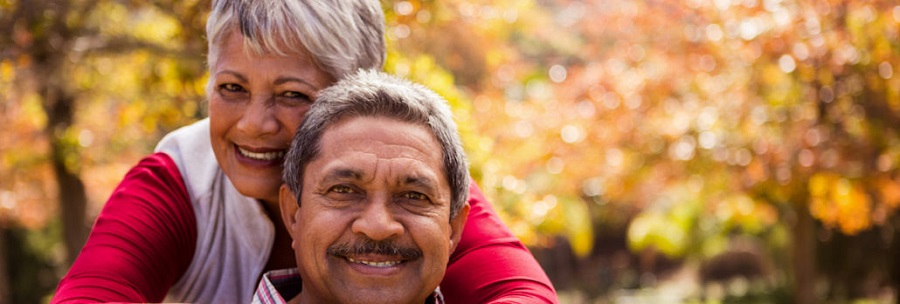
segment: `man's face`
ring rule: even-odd
[[[450,254],[457,243],[468,212],[467,204],[454,219],[450,219],[451,190],[444,174],[441,147],[429,130],[420,126],[382,117],[357,117],[347,119],[329,127],[323,134],[319,157],[308,164],[305,170],[299,210],[291,192],[283,187],[281,198],[286,225],[294,241],[293,246],[303,283],[300,300],[376,303],[421,303],[442,280]]]

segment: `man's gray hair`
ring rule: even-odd
[[[380,2],[375,0],[213,0],[211,12],[206,25],[208,44],[208,63],[211,70],[217,61],[218,51],[226,37],[234,30],[239,30],[244,37],[245,48],[256,54],[270,54],[285,55],[305,48],[319,67],[337,80],[359,69],[380,69],[383,65],[386,53],[384,32],[385,18]]]
[[[292,140],[291,146],[285,157],[283,176],[284,181],[297,197],[299,204],[305,167],[319,156],[322,136],[328,127],[346,119],[356,117],[385,117],[424,127],[432,132],[439,143],[442,151],[433,151],[442,155],[444,175],[450,185],[451,195],[451,218],[455,217],[458,211],[468,199],[469,177],[466,158],[452,114],[446,100],[431,90],[425,87],[386,73],[370,70],[362,70],[341,80],[336,84],[321,91]]]

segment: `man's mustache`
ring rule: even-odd
[[[422,253],[418,248],[399,245],[394,241],[375,241],[366,237],[362,237],[350,242],[338,243],[332,245],[327,249],[326,253],[330,255],[346,257],[346,256],[370,254],[393,256],[398,256],[408,260],[416,259],[421,257]]]

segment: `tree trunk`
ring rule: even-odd
[[[73,123],[75,112],[75,98],[68,94],[64,86],[66,78],[58,63],[64,62],[65,55],[54,54],[44,58],[42,62],[42,70],[47,80],[41,84],[41,90],[44,108],[48,118],[46,133],[51,143],[51,161],[56,181],[59,187],[59,198],[64,240],[66,247],[66,260],[70,266],[83,246],[85,242],[89,228],[86,224],[86,208],[87,200],[85,187],[78,173],[79,165],[67,164],[67,159],[74,157],[78,158],[78,143],[65,139],[66,133]]]
[[[793,226],[793,246],[792,250],[793,254],[792,258],[793,270],[793,289],[794,304],[811,304],[816,303],[816,298],[814,290],[815,284],[815,248],[816,244],[815,233],[815,222],[806,205],[799,204],[795,207],[796,221]]]
[[[6,236],[8,231],[6,227],[3,223],[0,223],[0,304],[4,304],[12,298],[12,296],[10,288],[9,271],[7,253],[10,247],[6,240]]]
[[[53,164],[56,180],[59,186],[59,199],[64,239],[66,247],[66,260],[68,265],[71,265],[83,246],[86,240],[88,229],[86,222],[86,206],[87,200],[85,187],[79,176],[75,173],[69,171],[59,155],[61,149],[59,139],[54,139],[53,150]]]

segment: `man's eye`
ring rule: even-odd
[[[334,186],[329,189],[329,192],[347,194],[351,193],[355,193],[355,190],[350,187],[341,185],[337,185],[339,186]]]
[[[428,201],[429,199],[427,195],[417,192],[407,192],[403,194],[403,198],[414,200],[424,201]]]

